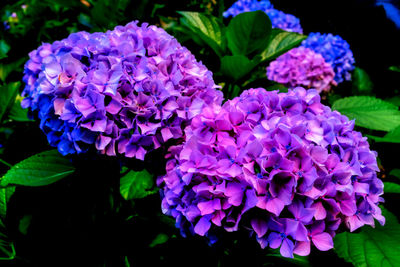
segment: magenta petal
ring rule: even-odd
[[[99,135],[99,136],[96,141],[95,146],[96,144],[96,149],[100,150],[104,150],[107,145],[111,142],[112,138],[107,136]]]
[[[380,214],[376,213],[372,216],[377,220],[378,220],[378,221],[382,226],[384,225],[386,220],[385,217]]]
[[[214,215],[211,220],[212,220],[213,223],[218,226],[222,226],[221,220],[222,221],[224,217],[225,219],[225,213],[223,211],[219,210],[214,213]]]
[[[241,123],[243,121],[244,117],[243,113],[239,112],[236,112],[234,111],[229,113],[229,118],[231,122],[233,125],[237,125]]]
[[[310,207],[316,210],[314,216],[316,220],[321,220],[325,219],[326,215],[326,210],[321,202],[316,202]]]
[[[265,238],[256,238],[262,249],[266,248],[268,244],[268,239],[264,237]]]
[[[201,202],[197,204],[198,209],[201,211],[201,215],[205,215],[210,214],[214,212],[213,202],[211,201],[204,201],[206,202]]]
[[[314,160],[319,163],[323,163],[327,160],[328,156],[328,152],[325,148],[318,146],[314,146],[311,150],[311,155]]]
[[[173,138],[173,135],[169,128],[162,128],[161,131],[162,137],[164,142],[168,141],[169,139]]]
[[[211,224],[210,220],[206,217],[201,217],[194,228],[194,232],[200,235],[200,236],[204,236],[207,232],[211,226]]]
[[[346,217],[345,221],[347,226],[349,227],[350,231],[351,232],[352,232],[360,227],[362,227],[364,225],[356,215],[352,215],[354,216]]]
[[[61,115],[63,110],[64,106],[66,100],[61,98],[56,98],[53,103],[56,116],[57,115]]]
[[[280,236],[281,235],[275,232],[272,232],[268,237],[268,242],[271,248],[275,249],[279,247],[282,243],[282,237]]]
[[[243,172],[241,167],[240,166],[236,164],[232,164],[225,172],[225,173],[230,175],[232,177],[236,177],[242,173]]]
[[[315,246],[320,250],[322,251],[326,251],[333,248],[333,240],[331,236],[327,233],[321,233],[312,236],[312,241]]]
[[[369,192],[369,184],[365,183],[358,182],[354,182],[353,188],[354,186],[354,192],[362,194],[368,194]]]
[[[135,155],[137,159],[144,160],[145,156],[147,152],[143,147],[139,147],[138,150],[137,150]]]
[[[225,194],[228,198],[229,196],[228,201],[231,205],[236,206],[240,206],[242,203],[244,193],[241,185],[236,183],[228,183],[228,184],[225,191]]]
[[[357,210],[356,202],[352,199],[348,199],[350,200],[343,200],[339,202],[340,208],[342,213],[347,216],[351,216],[355,214]]]
[[[196,206],[192,205],[190,205],[187,209],[185,214],[187,218],[189,221],[193,221],[196,217],[200,216],[200,212],[198,208]]]
[[[86,98],[80,98],[75,101],[75,105],[76,109],[80,111],[83,115],[84,116],[86,117],[92,113],[93,113],[97,110],[96,109],[92,104],[90,100]]]
[[[315,142],[316,144],[320,144],[323,139],[323,129],[324,128],[320,127],[320,123],[316,121],[310,121],[307,128],[305,137],[307,140]]]
[[[301,212],[301,214],[299,218],[303,223],[309,223],[312,219],[314,217],[315,211],[314,209],[310,208],[304,208]]]
[[[275,136],[276,141],[283,146],[285,146],[289,145],[291,138],[290,133],[286,131],[279,129],[278,129]]]
[[[266,210],[267,210],[272,213],[276,215],[276,216],[280,216],[279,215],[283,209],[285,205],[284,206],[284,202],[277,198],[275,198],[267,200],[266,206]]]
[[[267,224],[267,222],[261,219],[255,218],[251,220],[251,225],[256,233],[258,238],[260,238],[265,235],[268,229]]]
[[[108,105],[106,107],[106,111],[111,114],[115,115],[116,114],[120,111],[122,107],[121,103],[113,99],[112,99]]]
[[[61,66],[54,58],[54,61],[45,65],[45,72],[48,76],[52,78],[58,76],[62,70],[61,67]]]
[[[286,238],[285,238],[282,243],[280,250],[281,255],[288,258],[293,258],[293,253],[294,245],[292,241]]]
[[[188,118],[191,119],[195,116],[201,113],[202,109],[204,105],[204,102],[202,100],[196,99],[195,99],[191,105],[189,111]]]
[[[303,241],[301,242],[296,242],[296,244],[293,251],[296,254],[302,256],[306,256],[310,254],[310,248],[311,242],[309,241]]]
[[[257,158],[261,153],[263,149],[263,147],[261,143],[256,140],[252,142],[246,147],[248,151],[247,153],[255,158]]]
[[[296,220],[292,219],[286,219],[286,227],[285,232],[286,232],[294,238],[295,240],[300,241],[307,241],[308,239],[307,234],[309,233],[308,232],[304,225],[300,222]]]
[[[246,200],[243,209],[243,213],[251,208],[255,207],[257,205],[258,199],[256,194],[254,190],[247,189],[245,195],[246,193]]]

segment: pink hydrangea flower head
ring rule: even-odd
[[[332,85],[337,85],[334,80],[335,74],[331,65],[327,63],[321,55],[308,48],[300,47],[289,50],[287,53],[280,56],[267,67],[267,75],[268,79],[278,82],[290,88],[293,88],[299,86],[306,88],[311,88],[315,89],[319,92],[324,91],[329,91]]]

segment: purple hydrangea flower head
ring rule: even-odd
[[[268,79],[275,81],[291,88],[299,86],[316,89],[320,92],[323,91],[329,91],[332,85],[336,85],[334,78],[335,74],[330,64],[326,62],[322,56],[308,48],[299,47],[290,50],[284,54],[280,56],[267,67],[267,75]]]
[[[103,154],[112,155],[122,154],[144,160],[146,153],[159,147],[169,140],[182,138],[182,130],[194,116],[200,113],[203,107],[212,103],[222,103],[222,93],[217,90],[210,71],[163,29],[145,24],[139,26],[136,21],[123,26],[117,26],[114,30],[103,33],[93,33],[81,32],[72,34],[66,39],[49,44],[44,44],[30,54],[30,59],[25,65],[25,75],[23,79],[26,84],[22,106],[38,113],[41,129],[45,132],[51,145],[56,146],[62,154],[80,153],[93,146]]]
[[[338,83],[351,80],[351,73],[354,68],[355,61],[352,52],[348,43],[338,35],[315,33],[310,33],[307,39],[302,42],[302,46],[309,48],[323,56],[326,62],[330,64],[334,70],[335,74],[335,81]]]
[[[273,28],[276,28],[291,32],[304,33],[300,24],[300,20],[294,16],[289,14],[285,14],[284,12],[274,9],[272,4],[267,0],[258,1],[256,0],[238,0],[227,10],[223,14],[224,17],[236,16],[237,15],[244,12],[250,12],[260,10],[265,12],[269,17],[271,21]]]
[[[341,225],[352,231],[366,224],[374,226],[374,218],[383,224],[384,218],[378,205],[382,201],[383,183],[377,176],[376,152],[370,150],[367,139],[354,130],[354,122],[339,113],[320,103],[320,97],[317,91],[298,87],[285,94],[260,88],[244,91],[241,96],[227,102],[222,106],[210,105],[194,118],[185,130],[185,140],[181,145],[170,147],[165,175],[157,180],[162,189],[162,209],[164,213],[173,216],[182,231],[207,236],[220,228],[230,231],[249,228],[262,247],[280,248],[281,255],[293,258],[293,253],[308,255],[312,244],[318,249],[324,251],[333,248],[333,238]]]

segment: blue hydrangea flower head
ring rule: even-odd
[[[262,1],[252,0],[238,0],[226,11],[223,14],[224,17],[236,16],[237,15],[244,12],[248,12],[260,10],[265,12],[269,17],[271,21],[273,28],[278,28],[286,31],[293,32],[302,33],[303,31],[300,24],[300,20],[294,16],[289,14],[285,14],[284,12],[274,9],[273,5],[267,0]]]
[[[267,0],[260,1],[254,0],[238,0],[227,10],[223,13],[223,16],[226,17],[235,16],[239,14],[244,12],[248,12],[260,10],[265,11],[271,9],[273,9],[273,5]]]
[[[290,14],[287,14],[281,11],[274,9],[268,9],[270,10],[266,10],[266,13],[269,17],[271,21],[273,29],[274,28],[276,28],[291,32],[294,32],[302,34],[303,30],[300,24],[300,20],[296,17]]]
[[[351,72],[354,68],[355,61],[350,46],[347,41],[346,41],[337,35],[316,33],[310,33],[308,38],[302,42],[302,46],[309,48],[322,55],[327,63],[331,64],[334,70],[335,74],[334,80],[338,83],[351,80]]]

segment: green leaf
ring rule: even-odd
[[[13,242],[10,241],[8,237],[5,233],[6,230],[3,224],[0,219],[0,261],[3,260],[12,260],[15,258],[16,254]]]
[[[129,262],[128,256],[125,256],[124,259],[125,267],[131,267],[130,263]]]
[[[45,21],[44,26],[44,28],[51,28],[49,29],[60,27],[65,25],[69,20],[70,19],[66,18],[63,20],[51,20]]]
[[[28,214],[23,216],[19,223],[18,229],[23,235],[27,235],[29,226],[30,226],[32,218],[32,215]]]
[[[397,106],[400,106],[400,96],[393,96],[395,97],[387,98],[386,97],[385,101],[389,102]]]
[[[3,260],[12,260],[15,258],[16,254],[14,247],[14,243],[10,241],[10,240],[7,234],[7,230],[3,222],[2,218],[0,218],[0,261]]]
[[[25,63],[27,59],[24,57],[18,60],[8,64],[0,64],[0,80],[3,82],[5,82],[9,74],[14,71],[15,72],[22,72],[23,68],[22,67],[24,63]]]
[[[389,266],[395,267],[400,266],[400,256],[399,252],[400,244],[400,225],[397,220],[396,216],[382,208],[383,216],[385,216],[386,220],[385,226],[377,225],[375,229],[365,225],[359,233],[352,233],[346,232],[336,235],[334,241],[336,253],[347,261],[356,266],[370,267]]]
[[[274,84],[265,88],[268,91],[272,91],[279,90],[279,92],[288,92],[288,88],[285,86],[281,84],[277,83]]]
[[[0,179],[0,186],[4,187],[11,184],[13,185],[36,186],[41,186],[51,184],[73,173],[75,169],[71,162],[67,159],[61,156],[57,150],[50,150],[32,156],[16,164]]]
[[[211,16],[207,16],[203,14],[196,12],[187,12],[179,11],[178,13],[184,17],[180,21],[200,37],[204,42],[210,46],[219,57],[221,57],[225,50],[225,45],[223,37],[223,27],[218,18]]]
[[[78,22],[85,26],[89,28],[91,28],[94,26],[91,23],[90,16],[86,15],[88,14],[80,13],[78,17]]]
[[[395,183],[389,182],[384,182],[384,193],[400,193],[400,185]]]
[[[274,250],[274,252],[273,253],[266,255],[269,256],[275,257],[292,264],[303,267],[310,267],[311,265],[310,261],[308,256],[302,256],[294,255],[294,257],[292,258],[287,258],[282,256],[278,250]]]
[[[0,89],[0,123],[2,120],[4,115],[9,108],[14,104],[17,93],[18,93],[18,89],[20,85],[20,82],[13,82],[15,83],[11,83],[1,86]]]
[[[3,218],[5,218],[7,211],[7,206],[9,201],[11,197],[15,191],[15,187],[13,186],[5,188],[0,188],[0,219]]]
[[[400,126],[398,127],[397,127],[388,133],[383,137],[374,136],[370,135],[366,135],[369,136],[367,137],[372,139],[376,142],[380,142],[395,143],[400,143]]]
[[[10,47],[4,40],[0,40],[0,59],[6,58],[7,56],[7,54],[10,49]]]
[[[6,82],[5,81],[8,76],[14,69],[14,64],[0,64],[0,79],[2,82]]]
[[[260,52],[264,50],[267,46],[270,35],[272,28],[271,23],[268,16],[264,12],[260,11],[256,11],[252,12],[248,12],[242,13],[234,17],[230,22],[228,26],[226,34],[229,48],[234,55],[247,55],[253,52]]]
[[[150,243],[149,247],[153,248],[154,247],[157,245],[163,244],[164,243],[168,241],[169,237],[169,236],[163,233],[159,233],[161,234],[158,234],[154,240]]]
[[[221,60],[221,72],[225,75],[232,78],[236,81],[237,80],[241,78],[250,72],[258,63],[258,61],[254,60],[255,61],[250,61],[246,56],[240,55],[235,55],[233,56],[224,56]]]
[[[307,36],[296,33],[283,31],[279,29],[272,29],[272,30],[268,44],[266,48],[261,54],[262,61],[271,60],[279,56],[293,48],[298,46],[303,40],[307,38]]]
[[[377,98],[366,96],[355,96],[336,100],[333,105],[332,109],[336,110],[352,119],[355,119],[355,124],[362,127],[374,130],[390,131],[399,126],[400,126],[400,112],[398,109],[398,107],[390,103]]]
[[[389,70],[396,72],[400,72],[400,66],[391,66],[390,65]]]
[[[366,72],[366,71],[358,67],[356,67],[353,72],[352,79],[352,83],[353,91],[357,92],[361,94],[370,94],[373,88],[373,84],[369,76]]]
[[[15,101],[10,110],[8,115],[9,119],[20,122],[24,122],[31,121],[28,117],[28,109],[23,109],[21,106],[21,102],[23,98],[22,96],[18,95],[17,95],[15,99]]]
[[[153,176],[147,170],[143,170],[139,172],[131,171],[129,172],[120,179],[120,192],[123,198],[127,200],[143,198],[154,193],[158,192],[157,188],[153,189],[154,185]]]
[[[400,178],[400,169],[392,169],[389,174],[392,176],[399,178]]]

